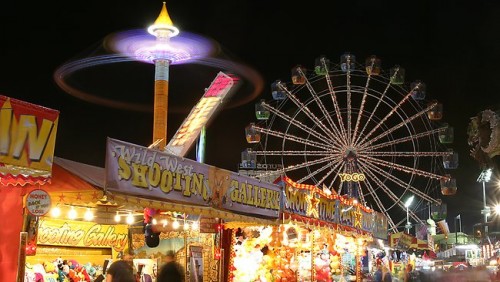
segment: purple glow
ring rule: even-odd
[[[195,60],[210,56],[216,49],[216,42],[195,34],[186,32],[181,32],[178,36],[170,38],[169,42],[158,42],[155,36],[149,34],[141,29],[135,29],[109,35],[105,40],[105,47],[115,52],[131,58],[131,59],[153,64],[154,59],[159,58],[166,59],[170,61],[172,65],[186,63]]]

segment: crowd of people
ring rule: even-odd
[[[122,258],[124,259],[113,262],[107,270],[106,273],[106,278],[105,282],[143,282],[134,267],[132,260],[128,257]],[[160,266],[156,282],[184,282],[185,272],[182,266],[176,261],[175,257],[175,253],[172,251],[168,251],[165,256],[163,265]]]

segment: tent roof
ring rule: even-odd
[[[104,188],[105,178],[105,172],[104,168],[99,167],[86,164],[58,157],[54,157],[54,163],[55,165],[80,178],[89,184],[99,188]]]
[[[53,203],[58,204],[90,206],[102,205],[103,197],[103,192],[105,184],[105,169],[100,167],[90,165],[57,157],[54,157],[53,173],[51,183],[43,185],[43,189],[47,191],[51,196]],[[280,221],[259,218],[254,216],[238,214],[209,207],[196,206],[164,201],[159,199],[146,199],[110,192],[108,191],[105,205],[110,207],[115,206],[121,209],[140,210],[145,207],[163,210],[168,210],[211,217],[223,218],[228,221],[251,224],[276,224]]]

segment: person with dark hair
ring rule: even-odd
[[[175,253],[172,251],[167,251],[165,258],[165,264],[160,268],[157,280],[157,282],[184,282],[185,275],[183,267],[175,260]]]
[[[120,260],[112,263],[110,267],[107,269],[106,276],[106,282],[134,282],[136,281],[132,266],[126,261],[122,260]]]

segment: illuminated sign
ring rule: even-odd
[[[343,174],[339,174],[339,175],[341,182],[357,182],[364,181],[365,179],[365,175],[361,173],[354,173],[350,174],[346,173],[341,173]]]
[[[281,199],[280,187],[271,183],[262,182],[257,179],[243,176],[237,173],[211,166],[188,159],[121,141],[108,138],[106,156],[106,186],[108,190],[131,195],[157,199],[163,201],[168,200],[196,205],[208,206],[245,213],[262,215],[268,217],[278,217]]]
[[[372,233],[374,237],[381,239],[387,239],[387,219],[384,214],[368,209],[345,198],[337,195],[333,196],[325,195],[320,189],[313,185],[297,183],[286,177],[283,178],[285,185],[283,190],[284,194],[283,204],[284,211],[293,214],[315,218],[326,222],[338,224],[361,230],[367,231]]]
[[[128,244],[128,230],[127,225],[104,225],[91,222],[51,219],[41,219],[39,225],[37,240],[37,244],[65,246],[90,247],[111,247],[116,251],[123,251]]]
[[[196,105],[184,121],[166,147],[166,151],[181,157],[185,156],[188,151],[199,135],[202,129],[207,123],[211,117],[222,103],[224,98],[238,81],[237,77],[230,76],[220,72],[217,76],[198,103]]]
[[[26,178],[31,177],[32,180],[40,180],[41,184],[48,181],[51,177],[52,165],[59,112],[55,110],[50,109],[0,95],[0,175],[7,175],[10,177],[0,177],[2,184],[19,184],[23,185],[27,183]]]

